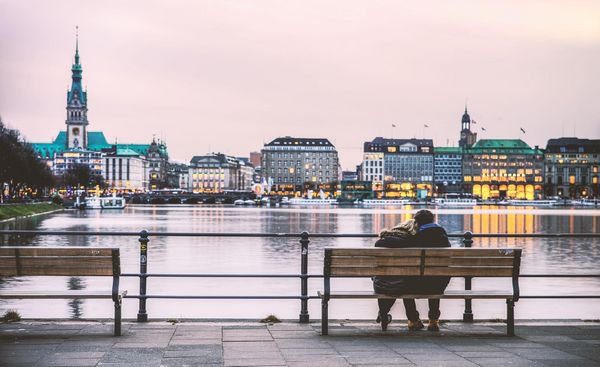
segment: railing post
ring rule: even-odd
[[[299,317],[299,323],[309,323],[308,302],[308,246],[310,242],[308,232],[305,231],[301,233],[300,245],[301,243],[301,309]]]
[[[463,322],[473,322],[474,319],[472,309],[472,299],[465,299],[465,308],[463,314]],[[471,231],[466,231],[463,236],[463,243],[465,248],[471,248],[473,241],[472,239],[473,235]],[[465,290],[472,290],[472,277],[465,277]]]
[[[147,269],[147,247],[149,240],[148,233],[145,229],[140,232],[139,244],[140,242],[140,285],[139,296],[140,294],[139,303],[139,307],[137,317],[138,322],[148,322],[148,316],[146,310],[146,297]]]

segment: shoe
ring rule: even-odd
[[[418,319],[414,321],[410,320],[408,320],[408,327],[409,331],[415,331],[422,330],[424,327],[424,325],[420,319]]]
[[[430,331],[438,331],[440,330],[439,321],[440,320],[429,320],[427,330]]]
[[[389,314],[386,315],[385,319],[382,319],[381,314],[382,313],[379,313],[376,320],[377,323],[381,323],[382,332],[383,331],[387,331],[387,327],[390,322],[391,324],[392,318],[393,317]]]

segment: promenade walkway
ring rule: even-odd
[[[166,322],[135,323],[125,322],[123,337],[112,337],[112,322],[25,322],[0,324],[0,366],[337,366],[376,366],[380,365],[415,366],[600,366],[600,323],[567,321],[559,322],[517,322],[516,337],[506,337],[504,324],[486,323],[464,324],[457,321],[444,324],[440,333],[426,332],[408,332],[403,322],[393,322],[388,333],[382,333],[374,322],[331,322],[330,327],[331,336],[325,337],[319,335],[320,323],[302,324],[288,322],[270,325],[265,325],[255,322],[183,322],[172,325]]]

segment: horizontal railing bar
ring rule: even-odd
[[[207,232],[203,233],[191,232],[148,232],[148,236],[153,237],[249,237],[262,238],[301,238],[301,233],[225,233]],[[20,234],[25,235],[66,235],[99,236],[139,236],[141,232],[115,232],[93,231],[48,231],[26,230],[0,230],[0,235]],[[472,237],[485,238],[600,238],[600,233],[578,233],[574,234],[566,233],[555,233],[545,234],[537,233],[505,234],[484,234],[472,233]],[[323,233],[309,233],[309,237],[314,238],[377,238],[379,234],[345,234]],[[465,233],[449,233],[447,237],[458,238],[463,238]]]
[[[160,273],[148,273],[144,274],[138,273],[125,273],[120,276],[129,277],[194,277],[203,278],[207,277],[220,278],[301,278],[318,277],[322,278],[322,275],[313,275],[291,274],[219,274],[188,274]]]
[[[145,299],[153,298],[156,299],[318,299],[320,296],[305,296],[307,297],[299,296],[232,296],[228,295],[220,296],[206,296],[184,295],[128,295],[130,294],[124,296],[124,298]]]
[[[525,298],[526,299],[600,299],[600,295],[531,295],[527,296],[521,295],[518,297],[521,299]]]
[[[321,274],[309,274],[305,275],[299,274],[187,274],[165,273],[148,273],[144,274],[138,273],[124,273],[120,276],[127,277],[195,277],[234,278],[238,277],[241,278],[247,277],[264,278],[321,278],[325,277]],[[600,274],[520,274],[519,277],[538,278],[600,278]]]
[[[190,296],[182,295],[144,295],[146,296],[126,294],[123,298],[144,299],[152,298],[173,299],[319,299],[319,296],[305,296],[307,297],[299,296],[231,296],[227,295],[221,296],[200,296],[188,295]],[[600,299],[600,295],[520,295],[519,299]]]

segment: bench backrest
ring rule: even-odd
[[[404,248],[400,249],[382,248],[325,248],[324,275],[328,277],[354,277],[387,276],[448,276],[483,277],[518,277],[520,266],[521,249],[504,248],[500,249],[448,248]]]
[[[61,247],[0,247],[0,276],[110,276],[117,277],[121,274],[119,252],[118,248]]]

